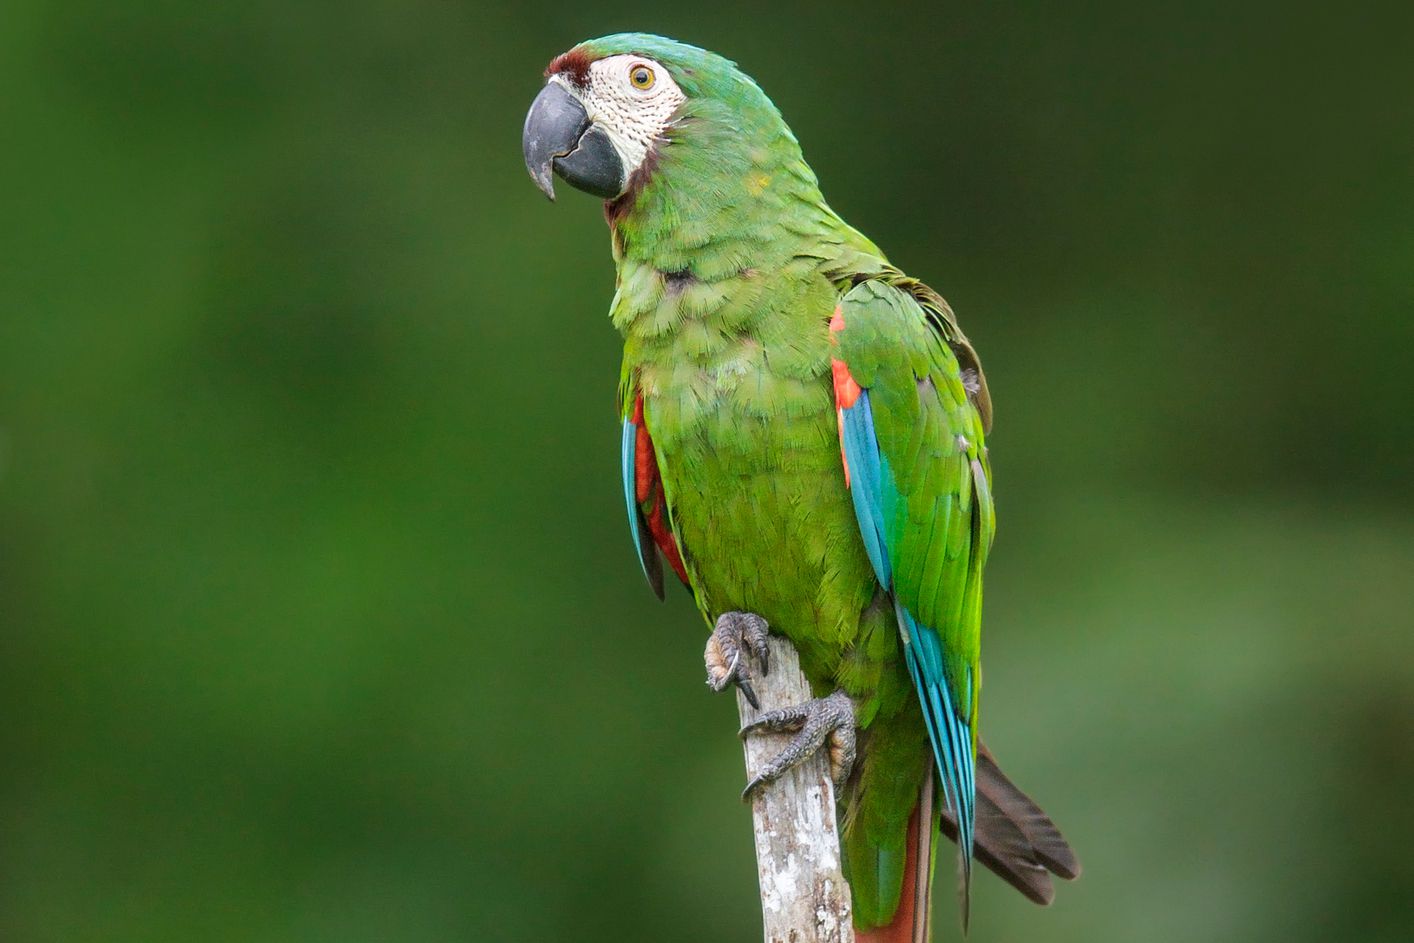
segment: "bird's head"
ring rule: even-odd
[[[727,168],[750,161],[735,158],[752,146],[784,142],[795,148],[795,139],[763,92],[729,60],[693,46],[649,34],[629,33],[584,42],[553,59],[546,70],[547,83],[530,108],[523,131],[523,153],[532,179],[547,196],[554,200],[553,174],[574,187],[611,202],[642,187],[668,164],[695,156],[703,163]]]

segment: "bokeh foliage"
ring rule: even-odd
[[[991,450],[1002,526],[989,575],[984,722],[992,746],[1074,837],[1088,873],[1043,912],[987,877],[977,887],[972,940],[1406,940],[1414,921],[1409,800],[1414,791],[1414,521],[1411,517],[1414,161],[1410,14],[1344,7],[1320,16],[1284,5],[1004,4],[696,4],[350,1],[345,3],[9,2],[0,18],[0,647],[0,937],[22,943],[57,941],[708,941],[756,939],[758,913],[733,706],[701,686],[702,628],[683,593],[657,605],[634,570],[617,483],[617,340],[604,318],[613,279],[598,207],[571,191],[548,207],[520,166],[519,128],[546,59],[582,38],[633,27],[676,35],[734,56],[782,106],[838,210],[951,300],[985,360],[998,410]],[[955,935],[949,877],[940,877],[939,939]]]

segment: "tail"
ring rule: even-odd
[[[972,689],[972,673],[968,672],[968,691],[964,701],[971,706],[961,715],[957,708],[957,693],[947,680],[943,646],[936,632],[919,624],[905,606],[895,597],[896,616],[904,641],[905,661],[918,695],[936,766],[942,777],[946,802],[942,803],[960,825],[953,839],[959,845],[958,865],[959,883],[958,892],[962,930],[966,934],[970,915],[970,888],[975,845],[976,807],[976,691]]]
[[[930,764],[916,805],[909,820],[902,886],[897,909],[890,923],[884,926],[865,930],[856,928],[855,943],[928,943],[930,936],[933,847],[938,828],[938,818],[934,810],[934,772]]]
[[[977,782],[975,855],[979,861],[1035,903],[1047,906],[1054,898],[1053,876],[1072,881],[1081,874],[1081,864],[1059,829],[1040,807],[1008,779],[985,746],[979,744],[976,771]],[[956,842],[957,820],[945,808],[941,825],[943,834]]]
[[[1082,871],[1079,860],[1053,821],[1002,772],[986,745],[979,744],[976,769],[977,783],[975,851],[977,860],[1038,905],[1048,905],[1054,898],[1053,876],[1066,880],[1076,879]],[[955,843],[958,834],[956,818],[944,803],[937,803],[934,794],[934,770],[930,766],[908,826],[906,855],[899,904],[889,925],[866,930],[856,928],[856,943],[926,943],[930,940],[931,894],[935,838],[938,832],[939,814],[925,812],[943,806],[940,818],[941,833]]]

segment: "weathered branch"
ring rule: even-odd
[[[754,794],[752,805],[765,943],[853,943],[850,890],[842,874],[836,823],[836,808],[826,749],[822,750]],[[792,644],[778,637],[770,638],[770,674],[762,678],[758,671],[752,682],[763,708],[755,711],[738,691],[737,698],[742,726],[755,721],[765,711],[806,702],[812,695]],[[748,779],[783,746],[785,736],[757,732],[747,739],[744,746]]]

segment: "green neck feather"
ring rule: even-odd
[[[641,169],[629,193],[607,206],[619,283],[611,316],[626,336],[662,340],[686,321],[715,321],[722,332],[750,330],[785,307],[766,295],[792,292],[791,284],[823,269],[840,273],[858,262],[867,268],[883,259],[877,247],[842,221],[825,203],[815,175],[802,156],[800,145],[775,106],[753,81],[728,60],[692,46],[645,34],[623,34],[585,43],[580,49],[593,56],[637,53],[667,66],[687,99],[678,116]]]
[[[783,235],[808,238],[843,225],[825,205],[814,174],[804,161],[798,143],[772,104],[750,80],[739,74],[730,102],[714,98],[691,98],[641,172],[642,181],[610,209],[621,261],[648,263],[662,271],[689,274],[705,282],[735,276],[741,268],[768,268],[796,248]]]

